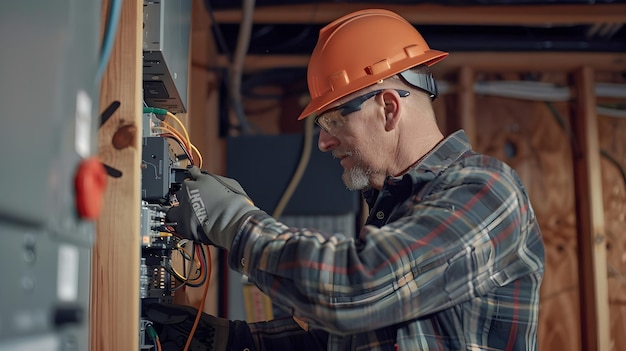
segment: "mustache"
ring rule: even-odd
[[[352,151],[341,151],[333,150],[332,153],[333,158],[338,159],[344,158],[345,157],[354,156],[356,153]]]

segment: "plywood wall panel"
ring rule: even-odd
[[[575,198],[572,171],[572,162],[570,141],[567,131],[559,121],[568,117],[568,105],[564,102],[548,104],[543,102],[529,101],[508,98],[477,96],[476,101],[477,140],[474,146],[476,150],[492,155],[508,163],[518,172],[528,191],[543,232],[546,249],[546,269],[541,290],[541,297],[539,329],[539,350],[580,350],[579,332],[580,326],[576,233],[574,204]]]
[[[600,148],[604,155],[601,160],[601,167],[603,190],[603,202],[605,213],[605,224],[607,243],[607,258],[611,336],[611,350],[626,350],[626,200],[626,185],[623,172],[626,167],[626,119],[603,116],[599,116],[598,122],[600,139]]]

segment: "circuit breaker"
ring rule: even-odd
[[[183,182],[189,175],[187,167],[191,165],[199,166],[199,160],[194,160],[194,156],[200,156],[186,136],[186,131],[182,132],[173,126],[176,116],[167,110],[148,108],[143,117],[141,182],[141,222],[140,229],[141,241],[140,278],[140,297],[141,316],[139,331],[140,350],[157,350],[156,331],[143,311],[151,304],[170,304],[174,302],[174,296],[176,291],[186,286],[197,287],[207,283],[209,264],[204,250],[200,244],[178,237],[174,231],[172,224],[167,222],[166,214],[168,209],[176,203],[176,194],[181,188]]]

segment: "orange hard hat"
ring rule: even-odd
[[[411,23],[392,11],[381,9],[368,9],[354,12],[337,19],[320,30],[318,41],[310,58],[307,75],[309,93],[312,98],[298,118],[300,120],[309,116],[342,97],[413,67],[423,64],[430,66],[445,58],[449,53],[430,49],[421,35]]]

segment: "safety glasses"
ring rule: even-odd
[[[315,117],[315,123],[332,136],[336,136],[336,133],[342,128],[345,123],[345,117],[351,113],[361,110],[362,104],[366,101],[384,91],[381,89],[372,91],[357,97],[345,103],[325,111],[321,114]],[[401,97],[406,97],[410,94],[409,91],[395,89]]]

